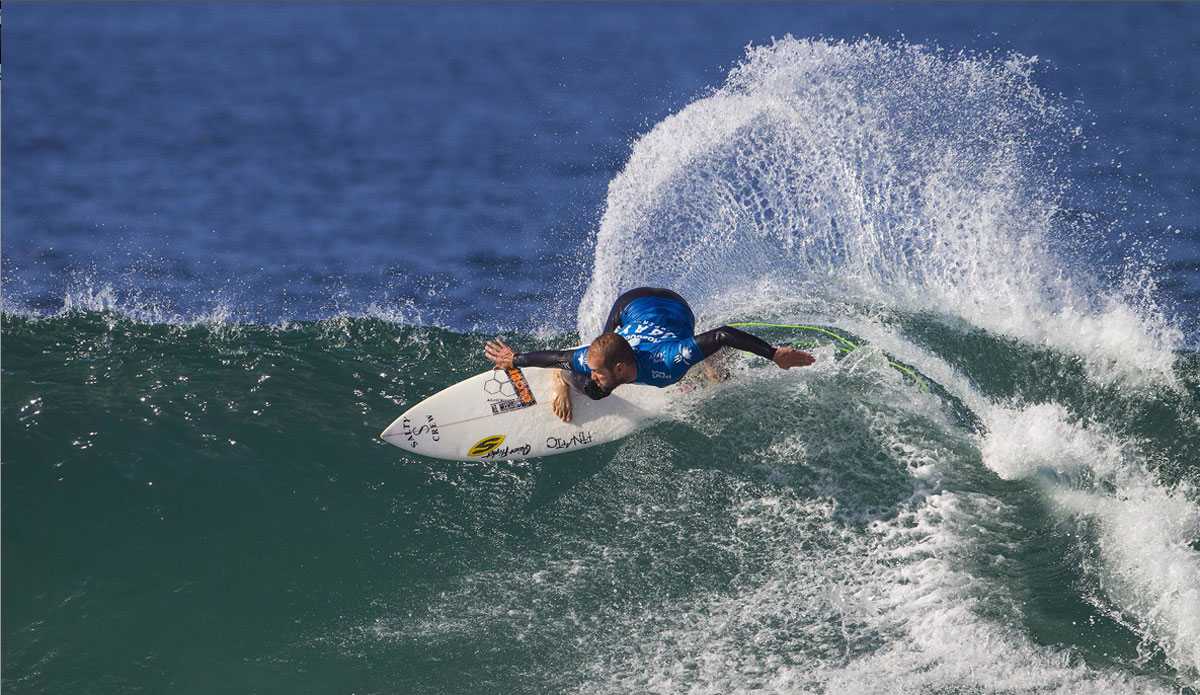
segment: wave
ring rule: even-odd
[[[819,362],[800,375],[766,368],[753,357],[734,362],[735,378],[717,389],[697,391],[656,425],[622,442],[541,463],[438,464],[408,457],[376,439],[379,428],[410,403],[480,369],[484,336],[368,319],[336,319],[287,325],[143,323],[109,313],[78,312],[49,318],[4,315],[6,486],[15,491],[39,480],[86,480],[89,496],[134,481],[206,504],[213,490],[232,485],[271,506],[295,488],[320,499],[329,479],[397,463],[420,483],[402,504],[417,511],[427,532],[490,539],[475,561],[413,607],[393,608],[385,597],[363,623],[336,621],[301,637],[302,650],[401,654],[418,642],[458,650],[484,634],[517,636],[558,654],[560,670],[545,682],[589,692],[687,688],[868,691],[883,677],[902,691],[951,689],[1148,692],[1196,679],[1194,597],[1198,538],[1195,451],[1200,362],[1181,355],[1175,377],[1192,395],[1186,399],[1168,391],[1106,411],[1114,386],[1096,386],[1071,355],[1014,345],[1011,339],[915,316],[900,322],[896,333],[925,336],[914,361],[941,360],[946,384],[924,371],[925,390],[868,345],[840,358],[836,343],[813,346]],[[1066,603],[1083,626],[1065,635],[1054,618]],[[973,406],[944,396],[964,383],[977,383]],[[516,526],[496,545],[495,515]],[[1047,405],[1014,405],[1047,392],[1061,400]],[[506,338],[528,349],[543,337],[515,334]],[[1140,426],[1136,413],[1159,411]],[[467,497],[446,508],[443,495]],[[984,429],[961,416],[968,407]],[[790,328],[767,335],[782,343]]]
[[[613,296],[637,284],[670,287],[685,295],[705,321],[826,322],[843,326],[921,371],[971,414],[978,437],[961,461],[929,464],[944,470],[978,464],[1000,480],[1036,483],[1046,523],[1078,539],[1075,587],[1085,599],[1139,637],[1146,661],[1154,654],[1189,683],[1200,675],[1200,582],[1197,408],[1195,354],[1181,349],[1182,334],[1156,296],[1152,262],[1131,260],[1117,281],[1102,280],[1088,251],[1113,228],[1101,212],[1077,209],[1069,174],[1072,152],[1087,146],[1065,103],[1036,87],[1034,58],[953,54],[920,45],[787,39],[749,50],[723,86],[661,122],[635,144],[626,168],[612,181],[596,240],[595,268],[579,311],[579,333],[595,333]],[[723,597],[719,605],[678,607],[684,617],[703,614],[702,622],[667,625],[656,619],[632,630],[671,630],[677,641],[655,643],[648,632],[613,684],[664,689],[698,681],[738,689],[733,673],[773,674],[797,690],[868,691],[871,680],[885,678],[901,691],[972,681],[988,690],[1120,691],[1124,676],[1081,668],[1072,655],[1007,629],[1020,607],[986,608],[980,573],[961,570],[950,557],[998,544],[995,563],[1007,563],[1011,553],[986,530],[1011,523],[1004,497],[942,484],[875,529],[899,545],[885,550],[866,532],[847,540],[863,567],[837,569],[837,600],[854,597],[853,620],[899,631],[866,658],[853,658],[853,638],[836,669],[816,677],[811,661],[797,671],[745,660],[748,635],[736,635],[743,610],[767,624],[797,611],[831,600],[805,589],[815,580],[799,543],[794,567],[780,556],[776,575],[750,593]],[[764,453],[764,465],[781,465],[823,436],[807,431],[792,450]],[[812,500],[791,501],[795,534],[807,540]],[[681,672],[665,666],[685,653],[706,655]],[[896,465],[916,453],[898,435]],[[880,569],[914,556],[925,558],[906,569]],[[986,590],[1009,596],[1011,588],[999,582]],[[827,614],[813,620],[823,627],[836,622]],[[1011,661],[1035,664],[1021,672]]]

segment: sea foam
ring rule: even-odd
[[[1174,348],[1183,334],[1164,320],[1131,268],[1127,280],[1109,285],[1083,271],[1089,244],[1104,232],[1091,217],[1071,214],[1071,181],[1063,172],[1068,150],[1082,138],[1063,102],[1036,87],[1036,59],[1019,56],[968,56],[917,45],[869,40],[847,42],[789,39],[750,49],[722,87],[663,120],[634,144],[627,166],[611,183],[599,228],[591,283],[580,305],[578,324],[581,335],[595,335],[614,297],[637,285],[668,286],[682,293],[702,315],[726,321],[757,312],[778,312],[779,298],[843,299],[900,310],[936,312],[993,332],[1086,357],[1088,372],[1098,381],[1170,382]],[[775,292],[744,292],[762,283]]]

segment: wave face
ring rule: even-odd
[[[576,334],[504,335],[518,350],[567,346],[595,332],[616,293],[638,283],[672,287],[688,296],[705,326],[734,319],[829,325],[864,346],[843,357],[833,344],[814,347],[815,366],[785,373],[748,356],[735,362],[730,382],[684,395],[663,420],[620,442],[540,460],[451,463],[412,458],[376,436],[406,406],[482,369],[483,334],[409,325],[419,314],[335,318],[270,326],[238,323],[219,311],[199,322],[127,309],[100,285],[47,317],[3,313],[3,684],[6,692],[461,692],[1096,693],[1196,692],[1200,674],[1200,355],[1180,348],[1179,332],[1155,302],[1152,267],[1131,262],[1124,277],[1101,279],[1087,247],[1106,223],[1069,206],[1073,193],[1055,164],[1080,142],[1063,107],[1034,87],[1029,60],[952,55],[908,44],[786,40],[750,51],[723,86],[663,121],[635,144],[628,165],[612,182]],[[791,328],[754,329],[775,343],[808,339]],[[931,387],[921,390],[887,361],[909,364]]]
[[[1182,352],[1172,370],[1176,388],[1134,392],[1124,384],[1098,385],[1074,355],[922,315],[889,322],[896,335],[919,335],[905,356],[923,361],[932,389],[918,389],[868,345],[838,360],[833,345],[814,348],[818,363],[797,376],[746,358],[726,385],[689,394],[663,421],[621,442],[545,460],[461,464],[411,458],[376,439],[377,431],[408,404],[476,371],[485,335],[403,326],[375,319],[336,319],[284,326],[151,324],[103,313],[76,312],[48,318],[4,315],[5,688],[17,692],[85,689],[100,674],[111,688],[168,686],[187,673],[222,691],[260,682],[267,692],[308,692],[350,683],[369,692],[401,685],[426,692],[461,692],[484,679],[509,692],[878,692],[882,682],[893,692],[1175,692],[1199,682],[1200,507],[1197,503],[1200,359]],[[982,427],[959,417],[954,390],[964,393]],[[509,341],[528,350],[546,338],[510,334]]]

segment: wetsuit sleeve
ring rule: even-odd
[[[524,353],[516,353],[513,358],[513,364],[517,367],[532,367],[553,368],[572,369],[575,350],[566,350],[560,351],[546,350]]]
[[[760,338],[744,331],[728,326],[722,326],[696,336],[696,341],[704,357],[709,357],[723,347],[728,347],[749,352],[773,361],[776,349]]]

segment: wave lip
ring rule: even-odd
[[[816,296],[830,301],[847,297],[897,310],[938,312],[1001,334],[1085,356],[1094,379],[1170,382],[1172,352],[1183,336],[1160,312],[1140,267],[1131,268],[1123,281],[1110,285],[1086,270],[1088,246],[1106,232],[1096,215],[1070,213],[1069,150],[1083,139],[1062,99],[1045,94],[1035,83],[1036,58],[953,54],[925,46],[869,40],[842,42],[788,38],[750,49],[721,88],[660,122],[635,144],[625,169],[611,182],[597,237],[593,275],[579,308],[578,329],[583,336],[597,333],[610,302],[622,291],[637,285],[668,286],[684,295],[700,313],[723,321],[771,309],[771,300]]]

